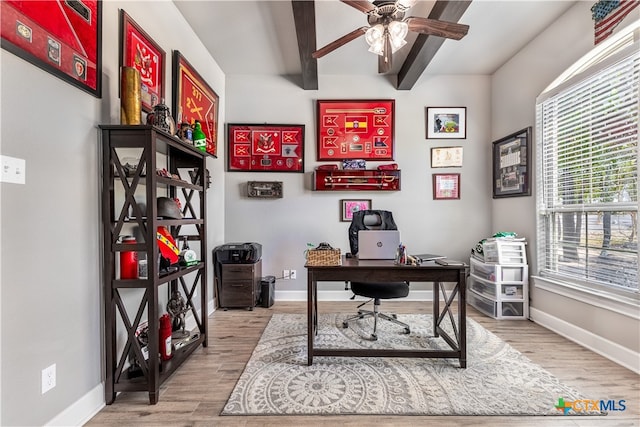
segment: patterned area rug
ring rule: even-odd
[[[307,366],[307,315],[275,314],[271,319],[221,414],[225,415],[332,414],[457,415],[563,415],[556,407],[561,397],[565,403],[585,398],[493,334],[471,319],[467,323],[467,369],[461,369],[457,359],[363,358],[331,357],[314,357],[313,366]],[[411,325],[411,335],[402,334],[403,328],[386,321],[378,322],[378,341],[367,340],[373,328],[372,319],[360,320],[343,329],[342,321],[348,314],[319,315],[319,332],[316,342],[318,348],[449,348],[442,338],[432,338],[432,319],[430,315],[398,315],[398,319]]]

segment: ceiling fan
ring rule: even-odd
[[[370,47],[369,51],[379,55],[379,72],[383,73],[391,70],[392,54],[406,44],[405,38],[409,31],[430,35],[459,40],[467,34],[469,26],[467,25],[412,16],[404,18],[406,12],[418,0],[377,0],[373,1],[363,0],[339,0],[342,2],[366,14],[369,25],[361,27],[337,39],[312,53],[313,58],[318,59],[363,35]]]

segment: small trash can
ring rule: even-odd
[[[275,291],[275,276],[266,276],[261,278],[261,283],[260,306],[267,308],[271,307],[274,303]]]

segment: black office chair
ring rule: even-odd
[[[404,327],[404,333],[410,334],[410,326],[397,320],[397,316],[394,314],[389,315],[379,312],[380,299],[391,299],[408,297],[409,291],[409,282],[351,282],[350,286],[354,295],[370,298],[370,300],[363,303],[358,306],[358,314],[348,318],[343,321],[343,327],[348,328],[349,321],[370,317],[374,317],[374,327],[371,336],[371,340],[377,340],[377,326],[379,317]],[[358,231],[370,229],[397,230],[397,227],[393,219],[392,213],[388,211],[376,210],[365,210],[354,212],[349,230],[349,238],[352,257],[358,254],[358,241],[357,239]],[[373,299],[374,305],[373,310],[366,310],[360,308],[367,304]]]

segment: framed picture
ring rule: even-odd
[[[466,107],[426,107],[426,139],[466,139]]]
[[[257,124],[227,124],[228,156],[228,171],[280,172],[304,172],[304,147],[305,125]]]
[[[462,167],[463,161],[463,147],[438,147],[434,148],[431,148],[431,167],[434,168],[459,167]]]
[[[206,152],[217,158],[219,97],[200,75],[182,55],[176,49],[173,53],[173,96],[172,109],[177,127],[182,123],[194,124],[196,120],[200,122],[202,129],[206,136],[207,144]]]
[[[133,67],[140,73],[141,81],[141,91],[142,109],[146,112],[151,112],[154,106],[162,101],[164,97],[164,82],[165,52],[151,38],[125,11],[120,9],[120,67]]]
[[[317,159],[332,161],[344,159],[359,159],[376,161],[394,159],[394,118],[395,100],[317,100]]]
[[[352,221],[354,212],[364,210],[370,210],[372,207],[372,199],[344,199],[340,201],[341,203],[341,222],[348,222]]]
[[[493,142],[493,198],[527,196],[531,196],[530,183],[530,162],[531,138],[532,128],[528,127],[498,140]]]
[[[457,173],[453,174],[433,174],[433,200],[460,199],[460,174]]]
[[[1,35],[1,47],[23,59],[96,97],[101,98],[102,65],[101,58],[102,2],[98,0],[85,0],[81,1],[0,1],[0,16],[2,16]]]

